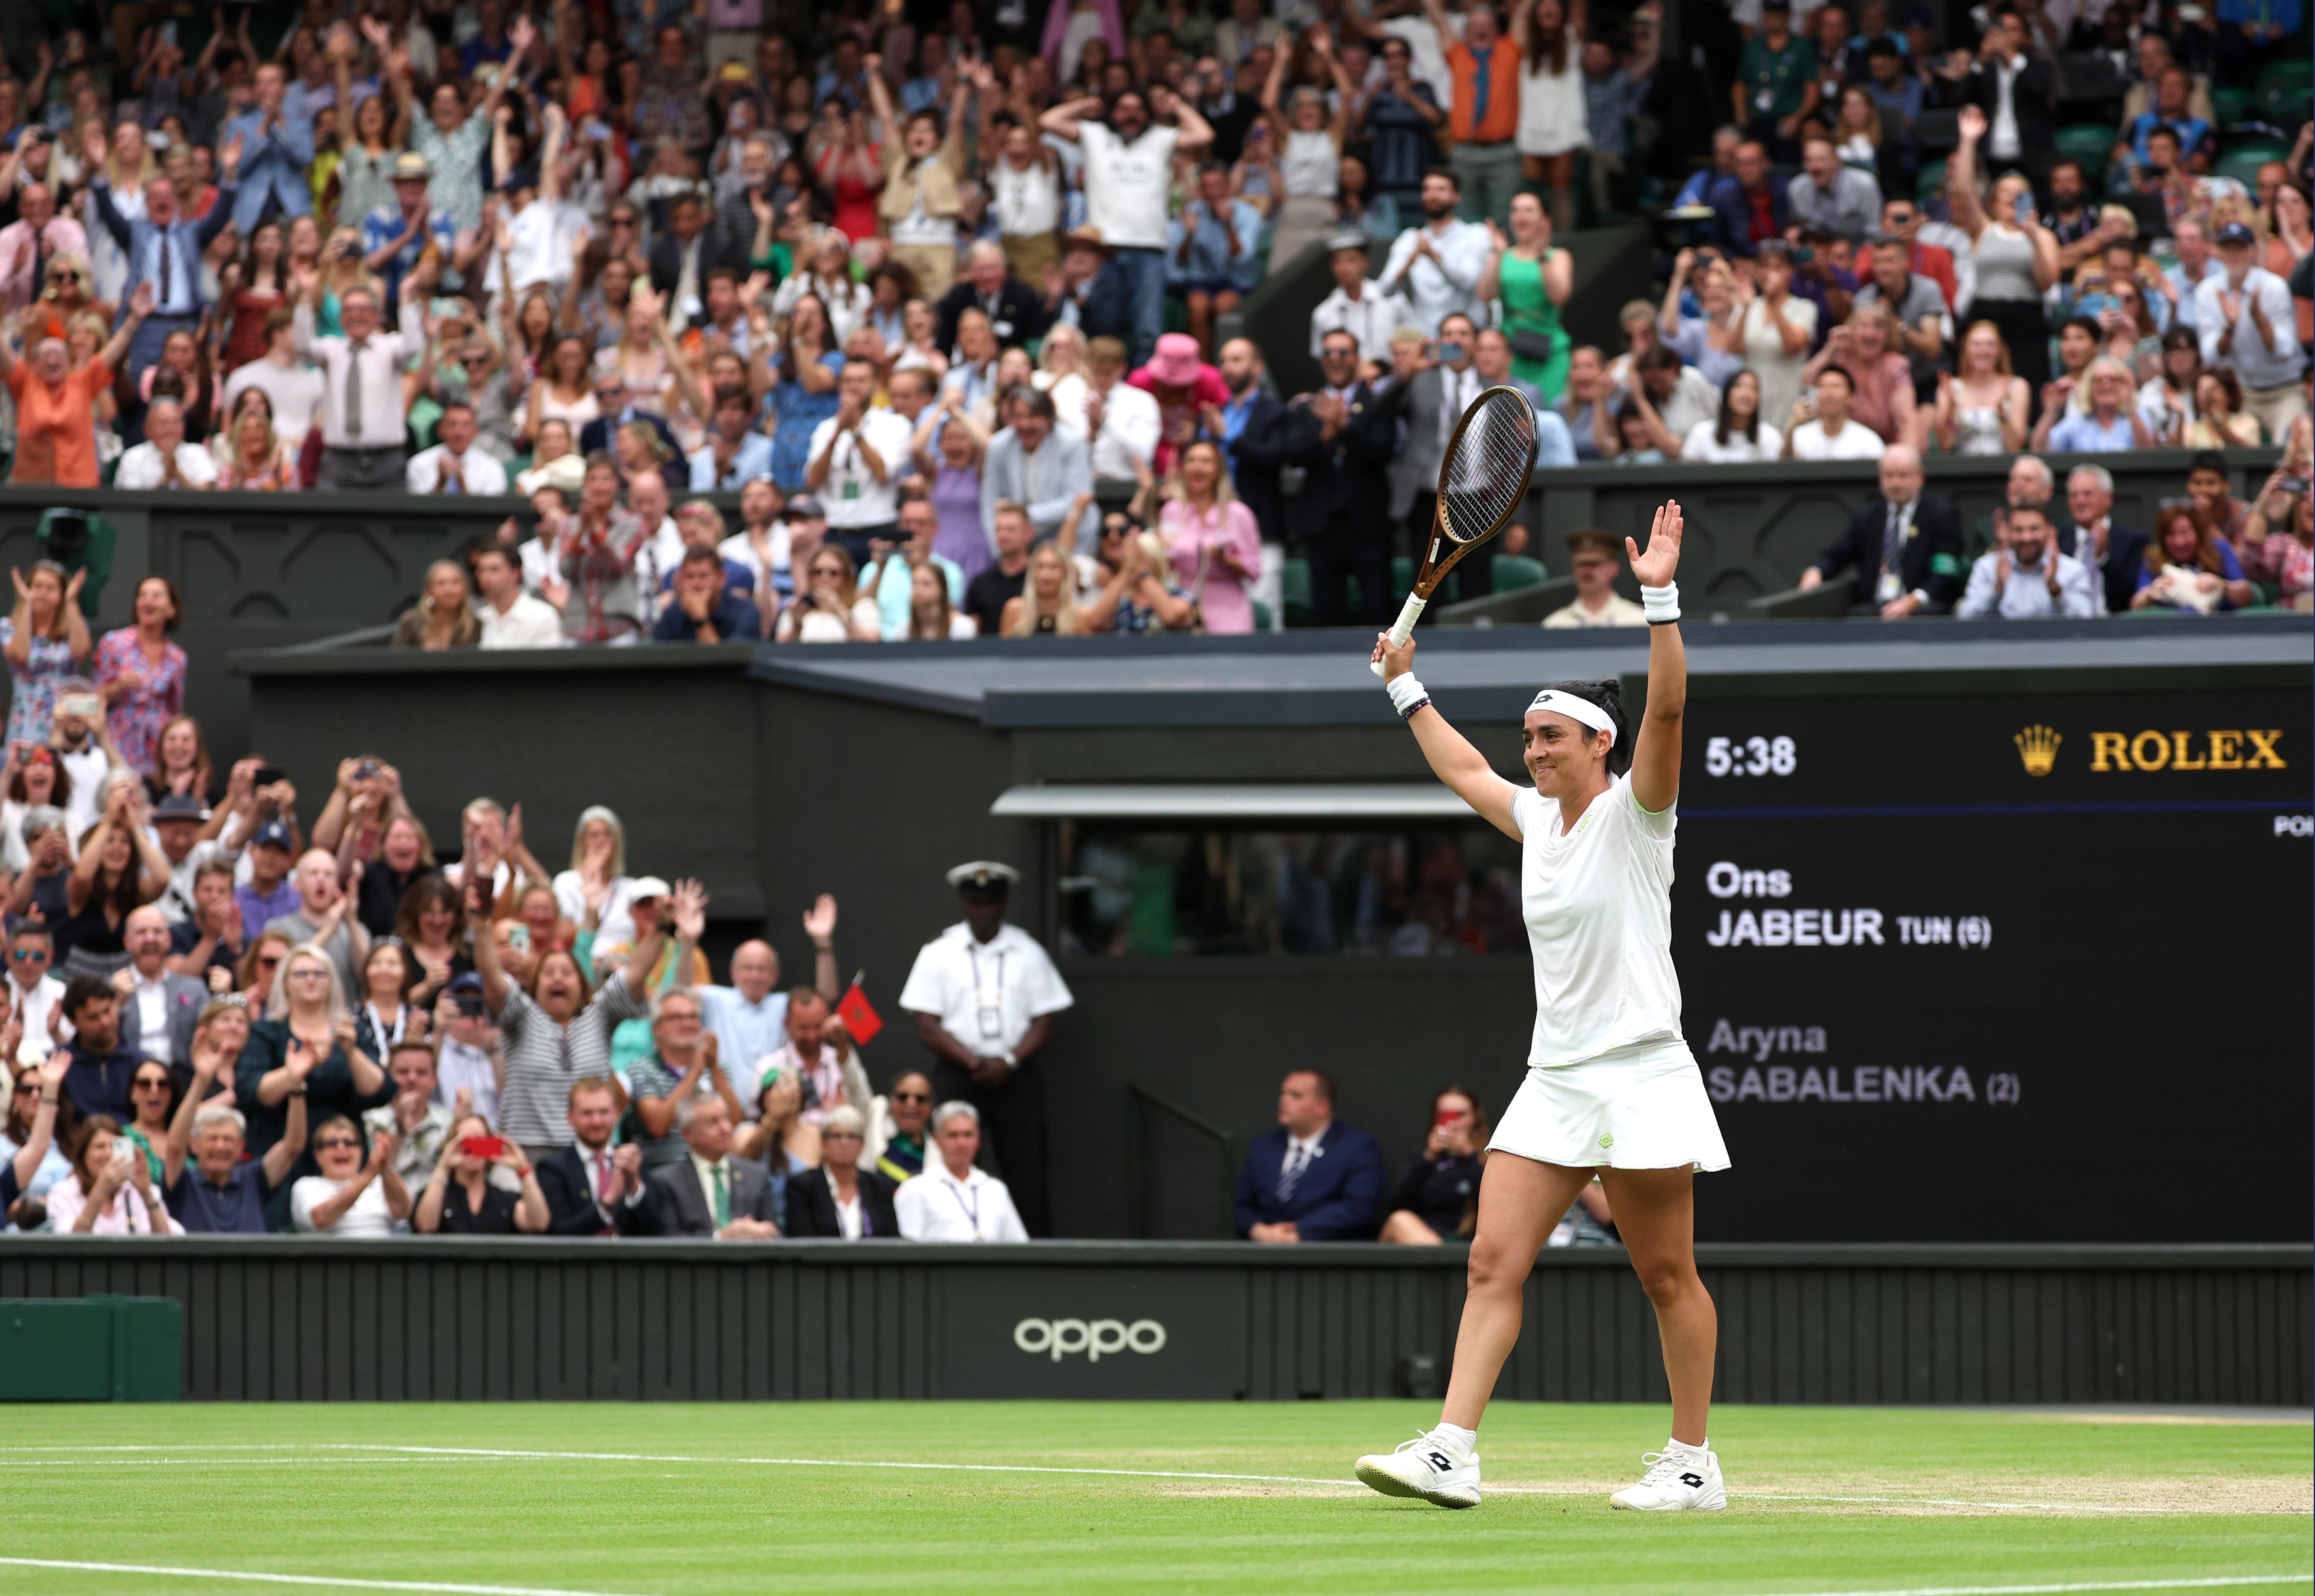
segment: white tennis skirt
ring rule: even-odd
[[[1731,1163],[1699,1068],[1683,1039],[1672,1037],[1631,1044],[1571,1065],[1532,1066],[1495,1130],[1489,1149],[1564,1166],[1658,1169],[1689,1166],[1705,1172],[1726,1169]]]

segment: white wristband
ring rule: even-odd
[[[1661,587],[1642,586],[1640,590],[1645,618],[1652,625],[1679,621],[1681,614],[1679,602],[1679,590],[1676,583],[1668,583]]]
[[[1429,696],[1423,684],[1410,671],[1390,679],[1386,683],[1386,689],[1395,710],[1404,718],[1412,713],[1413,709]]]

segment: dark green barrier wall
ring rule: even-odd
[[[870,1244],[499,1243],[443,1239],[331,1243],[279,1238],[8,1239],[0,1242],[0,1295],[31,1297],[111,1290],[174,1298],[185,1309],[184,1394],[201,1400],[707,1400],[1044,1397],[1281,1399],[1392,1396],[1410,1354],[1448,1362],[1463,1292],[1460,1252],[1358,1246],[1045,1244],[1013,1249]],[[2157,1402],[2304,1405],[2313,1390],[2310,1264],[2304,1248],[1827,1248],[1699,1247],[1721,1314],[1720,1399],[1774,1403]],[[1526,1333],[1505,1370],[1501,1395],[1522,1400],[1664,1401],[1653,1314],[1618,1250],[1547,1252],[1529,1287]]]
[[[0,1401],[175,1401],[181,1395],[181,1370],[185,1358],[184,1307],[171,1297],[94,1295],[80,1299],[49,1299],[42,1296],[0,1299]]]

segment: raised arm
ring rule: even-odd
[[[1424,695],[1415,695],[1420,705],[1406,719],[1434,775],[1485,820],[1515,840],[1522,837],[1513,815],[1513,802],[1520,788],[1494,771],[1483,755],[1464,736],[1454,729]],[[1383,664],[1387,689],[1402,678],[1409,679],[1417,642],[1412,635],[1403,647],[1390,648],[1388,630],[1378,636],[1371,659]],[[1399,695],[1411,690],[1394,688],[1394,705]]]
[[[1630,775],[1632,794],[1645,811],[1659,814],[1670,808],[1678,796],[1686,685],[1684,646],[1675,620],[1651,623],[1647,697],[1635,740]],[[1682,538],[1683,520],[1679,502],[1672,500],[1656,511],[1646,552],[1628,536],[1628,559],[1644,591],[1672,588]]]
[[[1042,129],[1070,142],[1078,142],[1080,137],[1079,120],[1099,114],[1104,108],[1104,103],[1099,96],[1086,96],[1049,108],[1039,116],[1038,124]]]
[[[1976,150],[1988,128],[1983,111],[1974,105],[1965,105],[1958,113],[1958,143],[1947,163],[1947,194],[1952,221],[1966,234],[1974,244],[1988,221],[1977,191]]]

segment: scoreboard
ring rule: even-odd
[[[2310,1236],[2311,1115],[2315,1115],[2315,740],[2306,691],[1690,698],[1672,918],[1685,1030],[1720,1118],[1734,1167],[1706,1181],[1699,1238],[1805,1240],[2303,1241]]]

